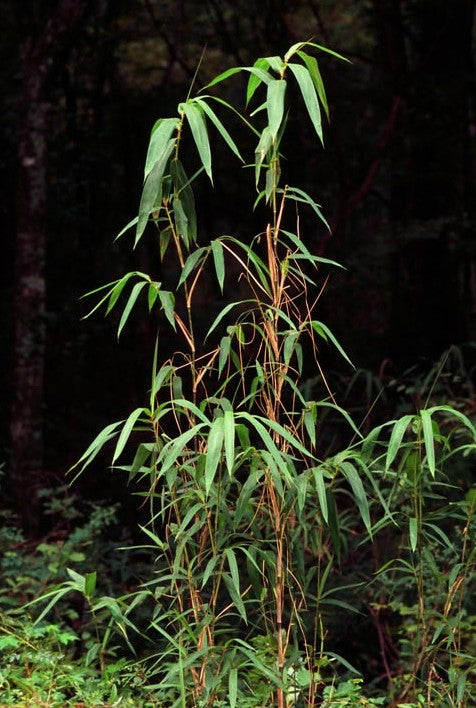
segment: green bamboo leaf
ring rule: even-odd
[[[341,543],[340,532],[340,527],[337,507],[334,496],[331,489],[326,489],[326,498],[328,513],[328,525],[332,542],[333,543],[338,561],[340,560]]]
[[[224,307],[215,319],[209,329],[205,338],[205,341],[211,333],[215,330],[218,325],[222,320],[233,308],[243,304],[254,302],[256,300],[242,300],[244,301],[233,302]]]
[[[211,425],[211,422],[197,405],[191,401],[181,398],[173,399],[172,403],[174,407],[176,412],[186,410],[190,411],[193,415],[209,426]]]
[[[231,548],[226,548],[225,553],[228,563],[231,575],[232,583],[233,583],[236,595],[240,596],[241,594],[240,589],[239,572],[235,554]]]
[[[273,79],[267,71],[269,64],[266,58],[260,58],[255,61],[253,68],[248,68],[250,75],[247,86],[246,95],[246,105],[247,107],[256,90],[262,82],[267,83]]]
[[[474,440],[476,441],[476,429],[472,422],[467,416],[457,409],[449,405],[439,405],[427,409],[428,413],[432,415],[437,412],[443,412],[447,413],[461,421],[466,428],[470,431]]]
[[[276,138],[281,125],[284,113],[284,101],[286,89],[286,81],[282,79],[272,79],[267,86],[267,99],[266,103],[268,119],[268,126],[273,140],[274,142]]]
[[[351,63],[349,59],[348,59],[342,55],[328,48],[313,42],[309,41],[305,43],[306,45],[311,46],[320,50],[348,63]]]
[[[237,704],[238,690],[238,671],[236,667],[230,669],[228,680],[229,692],[229,700],[230,708],[236,708]]]
[[[203,111],[215,126],[228,146],[243,163],[244,161],[236,145],[231,136],[223,124],[209,105],[204,99],[212,97],[204,96],[203,97],[194,99],[197,104],[201,107]]]
[[[204,508],[204,504],[200,501],[190,507],[184,517],[180,525],[175,534],[175,541],[177,542],[181,540],[181,536],[184,534],[192,519],[199,514],[200,510],[203,514]],[[204,521],[203,516],[199,518],[198,524],[199,526],[203,525]],[[188,529],[187,538],[191,537],[191,529]],[[195,523],[191,528],[195,528]]]
[[[235,461],[235,427],[234,414],[232,410],[226,410],[224,413],[224,442],[225,458],[228,473],[231,477]]]
[[[147,154],[144,172],[144,180],[145,180],[156,162],[161,159],[162,154],[164,153],[173,131],[179,127],[180,120],[177,116],[176,118],[159,119],[152,128]]]
[[[242,67],[232,67],[222,72],[211,80],[203,89],[204,90],[217,84],[225,80],[231,76],[236,74],[242,71]]]
[[[319,205],[303,190],[299,188],[295,187],[288,187],[286,194],[287,198],[299,202],[307,204],[311,207],[318,217],[325,225],[329,231],[331,231],[330,227],[321,210]]]
[[[432,476],[435,477],[436,465],[435,456],[434,437],[431,413],[429,410],[420,410],[420,416],[422,424],[423,438],[426,452],[426,456],[429,469]]]
[[[170,467],[176,463],[179,456],[181,455],[185,455],[187,451],[187,445],[190,440],[198,434],[205,425],[203,422],[190,428],[166,444],[160,453],[158,460],[158,464],[160,464],[163,472],[167,471]]]
[[[177,287],[177,289],[184,283],[190,274],[201,261],[205,259],[208,254],[209,249],[205,247],[200,247],[195,250],[188,256],[183,268],[181,274]]]
[[[73,469],[79,465],[93,453],[101,450],[106,441],[108,441],[112,436],[117,434],[116,429],[125,421],[123,420],[110,424],[101,431],[91,443],[75,465],[70,469]]]
[[[259,177],[262,166],[267,156],[269,150],[272,145],[273,140],[273,136],[269,127],[267,125],[261,134],[260,139],[255,151],[255,182],[256,186],[258,185]]]
[[[314,478],[320,507],[323,519],[328,525],[329,519],[326,491],[323,472],[319,467],[310,468]]]
[[[321,119],[320,109],[315,87],[307,68],[299,64],[289,63],[288,66],[294,75],[301,91],[310,119],[322,144],[323,144],[323,139]]]
[[[218,561],[218,557],[214,555],[208,562],[203,573],[201,585],[201,589],[203,589],[207,583],[212,573],[213,572]]]
[[[415,552],[417,547],[418,541],[418,522],[416,518],[412,517],[409,520],[409,532],[410,544],[412,552]]]
[[[106,310],[106,316],[112,310],[129,279],[135,275],[135,272],[129,272],[122,277],[114,286],[108,294],[103,298],[101,302],[102,302],[109,297],[108,304]],[[86,316],[88,316],[94,312],[98,308],[101,303],[98,303],[94,309]]]
[[[295,349],[296,343],[299,336],[299,332],[295,330],[286,335],[284,342],[283,350],[284,362],[287,366],[289,364],[291,357]]]
[[[275,421],[259,416],[254,417],[261,420],[265,424],[266,424],[293,447],[304,455],[308,457],[314,457],[312,453],[303,446],[302,443],[285,428],[281,425]]]
[[[169,291],[159,290],[158,294],[161,306],[167,319],[173,328],[176,331],[176,326],[175,322],[174,315],[175,298],[173,293]]]
[[[219,239],[214,239],[216,240],[211,241],[211,246],[214,262],[216,275],[220,286],[221,292],[223,293],[224,282],[225,272],[225,267],[223,251],[223,247]]]
[[[175,370],[175,367],[169,364],[166,364],[161,367],[155,376],[154,381],[152,386],[151,395],[155,396],[156,394],[164,384],[164,383],[168,384],[170,380],[171,376]]]
[[[126,323],[132,309],[139,295],[142,290],[147,284],[144,280],[134,285],[122,314],[121,317],[118,328],[117,337],[119,339],[122,330]]]
[[[218,362],[218,375],[220,376],[227,361],[230,352],[231,344],[231,337],[227,335],[221,338],[220,345],[220,350]]]
[[[328,120],[329,120],[329,111],[325,89],[324,85],[318,66],[317,60],[313,56],[301,51],[296,52],[304,62],[311,78],[325,112]]]
[[[396,457],[400,449],[403,438],[406,431],[413,419],[413,416],[409,415],[405,415],[400,419],[396,421],[391,434],[388,446],[385,465],[385,471],[388,472],[392,463]]]
[[[210,146],[207,131],[206,123],[202,112],[198,106],[193,102],[181,103],[178,109],[183,111],[187,119],[203,166],[211,182],[213,183]]]
[[[165,146],[163,151],[154,164],[144,183],[142,194],[139,207],[139,212],[134,246],[136,246],[144,231],[149,218],[149,214],[161,206],[162,183],[162,179],[170,156],[175,146],[175,139],[170,139]]]
[[[319,401],[314,403],[316,407],[330,408],[339,412],[343,416],[354,432],[360,439],[363,439],[363,436],[359,430],[346,410],[335,404],[327,401]]]
[[[287,65],[293,55],[297,53],[297,52],[309,43],[306,41],[302,41],[292,45],[286,53],[284,57],[284,61]]]
[[[318,335],[327,341],[328,338],[333,344],[339,352],[344,359],[354,368],[355,368],[353,364],[329,328],[323,322],[315,321],[311,321],[311,325]]]
[[[97,578],[97,574],[94,570],[94,572],[86,573],[84,580],[84,593],[86,597],[91,598],[94,594],[96,587]]]
[[[150,313],[157,298],[161,284],[157,282],[151,282],[148,289],[148,308]]]
[[[188,250],[190,246],[189,231],[189,220],[179,196],[175,195],[172,200],[172,204],[176,231],[185,244],[185,245]]]
[[[236,589],[232,579],[228,573],[224,573],[222,576],[226,586],[231,599],[241,617],[246,623],[248,622],[247,617],[246,609],[240,594],[236,592]]]
[[[308,476],[308,472],[303,472],[297,477],[295,481],[297,493],[297,506],[300,513],[303,511],[305,504],[307,492]]]
[[[196,241],[197,235],[197,223],[194,194],[191,185],[191,181],[195,178],[193,177],[189,180],[180,159],[171,159],[170,170],[174,192],[173,202],[174,214],[179,233],[183,235],[187,246]],[[175,213],[177,208],[178,213]]]
[[[372,537],[372,528],[367,497],[360,477],[355,467],[349,461],[343,461],[340,466],[340,470],[348,481],[351,487],[364,524],[368,532],[370,537]]]
[[[222,458],[222,452],[224,440],[224,420],[222,416],[214,420],[210,428],[208,436],[206,457],[205,466],[205,494],[208,496]]]
[[[127,231],[137,224],[139,218],[140,217],[136,216],[118,233],[114,240],[115,241],[122,237]]]
[[[168,544],[158,537],[156,534],[146,527],[139,525],[139,527],[154,543],[161,551],[166,551],[168,547]]]
[[[275,673],[267,666],[261,660],[258,655],[255,647],[252,647],[243,640],[236,637],[235,641],[240,647],[240,651],[248,658],[258,671],[260,675],[264,676],[274,684],[280,688],[284,688],[284,686],[280,676],[276,673]]]
[[[144,413],[146,409],[142,407],[135,409],[128,417],[119,436],[113,456],[112,461],[112,465],[117,460],[122,452],[139,417]]]

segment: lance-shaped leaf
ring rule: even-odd
[[[152,128],[151,134],[144,171],[144,180],[145,180],[155,164],[159,160],[166,149],[172,133],[178,126],[180,122],[180,118],[169,118],[165,119],[159,119]]]
[[[235,424],[233,410],[226,410],[224,413],[224,443],[225,457],[228,474],[231,476],[233,470],[235,458]]]
[[[181,103],[178,109],[183,111],[187,119],[203,166],[211,182],[213,182],[211,163],[211,153],[206,124],[203,114],[199,107],[193,102]]]
[[[317,61],[315,57],[311,56],[304,52],[298,51],[297,53],[304,62],[311,78],[325,112],[328,120],[329,120],[329,111],[325,89],[323,81],[319,70]]]
[[[255,180],[256,186],[258,186],[260,171],[266,159],[273,142],[273,136],[269,127],[267,125],[261,134],[259,142],[255,150]]]
[[[124,448],[139,417],[144,413],[146,409],[142,407],[136,409],[131,413],[127,419],[119,436],[114,453],[112,461],[112,465],[118,459]]]
[[[351,361],[329,328],[323,323],[315,320],[311,322],[311,325],[318,335],[327,341],[328,338],[334,345],[339,352],[348,363],[353,367],[353,365]]]
[[[315,88],[311,77],[307,68],[299,64],[291,63],[287,65],[294,75],[297,81],[303,97],[309,116],[319,138],[323,144],[323,139],[320,108]]]
[[[216,275],[220,286],[221,292],[223,293],[225,271],[225,267],[223,251],[223,247],[220,240],[216,239],[211,242],[211,246],[215,268]]]
[[[169,291],[159,290],[158,294],[163,312],[174,330],[176,330],[176,325],[174,317],[175,298],[172,292]]]
[[[436,466],[434,440],[434,436],[433,425],[431,415],[431,410],[420,410],[420,416],[422,424],[423,437],[426,453],[427,462],[430,472],[433,477],[435,476]]]
[[[372,527],[370,519],[369,507],[367,497],[360,477],[355,467],[349,461],[345,461],[340,464],[340,469],[352,488],[353,494],[360,512],[363,521],[370,536],[372,536]]]
[[[228,146],[243,163],[244,161],[233,139],[225,127],[211,107],[204,99],[212,97],[205,96],[193,99],[197,103],[210,120],[215,126]]]
[[[281,125],[284,113],[284,100],[286,89],[286,83],[283,79],[277,80],[273,79],[267,86],[267,99],[266,104],[268,119],[268,126],[274,142],[276,138]]]
[[[167,163],[172,152],[175,146],[175,139],[170,139],[166,144],[158,159],[155,162],[145,181],[140,202],[138,220],[136,230],[135,244],[136,246],[144,231],[149,218],[150,213],[160,206],[161,202],[162,188],[162,180]]]
[[[197,233],[197,224],[194,193],[191,184],[193,178],[189,181],[182,164],[179,159],[172,159],[170,165],[170,171],[175,195],[173,204],[174,206],[174,212],[177,207],[177,199],[180,199],[181,214],[175,214],[176,218],[177,227],[182,236],[186,237],[185,239],[187,246],[196,241]]]
[[[221,461],[224,438],[224,421],[223,417],[218,417],[212,423],[208,437],[205,467],[205,492],[208,497],[208,495],[214,480],[216,473]]]
[[[119,338],[122,330],[126,323],[130,313],[140,293],[144,287],[148,284],[147,281],[142,281],[135,284],[131,292],[123,312],[119,323],[117,336],[119,340]]]
[[[413,415],[406,415],[395,422],[390,438],[387,450],[385,466],[385,471],[388,472],[392,463],[396,457],[401,447],[401,444],[406,431],[413,419]]]
[[[311,469],[314,479],[320,507],[323,519],[327,524],[329,519],[327,500],[326,490],[323,471],[320,467],[313,467]]]

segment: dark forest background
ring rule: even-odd
[[[155,271],[146,241],[135,251],[112,239],[137,212],[142,185],[143,164],[151,127],[157,118],[175,114],[177,102],[184,100],[203,51],[196,88],[229,66],[252,64],[257,57],[283,53],[292,43],[310,38],[343,54],[353,62],[346,64],[324,54],[319,58],[332,112],[324,151],[317,148],[306,122],[290,125],[291,142],[283,146],[289,183],[300,185],[321,203],[334,235],[318,230],[307,244],[316,253],[341,262],[347,270],[332,276],[321,302],[321,319],[329,324],[357,366],[392,377],[421,360],[434,361],[446,347],[476,340],[475,160],[476,102],[474,63],[474,0],[46,0],[0,0],[3,33],[0,48],[1,101],[0,144],[2,247],[0,263],[0,398],[2,409],[0,428],[3,503],[18,508],[27,531],[38,532],[35,489],[60,480],[100,428],[143,403],[157,323],[145,315],[130,322],[118,346],[114,317],[82,320],[89,307],[80,295],[130,270]],[[227,178],[227,155],[214,156],[216,190],[197,200],[202,241],[227,232],[255,233],[250,208],[255,197],[244,174],[242,184]],[[84,493],[99,496],[112,493],[105,463],[84,482]],[[202,296],[205,310],[214,309],[219,293],[213,284]],[[243,92],[230,82],[230,100],[240,103]],[[160,340],[163,356],[174,343]]]

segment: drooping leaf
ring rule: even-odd
[[[176,118],[159,119],[152,128],[150,140],[147,153],[144,171],[144,180],[145,180],[155,164],[161,157],[164,152],[174,130],[178,128],[180,120],[177,116]]]
[[[217,279],[219,283],[222,294],[223,292],[225,272],[225,265],[223,251],[223,247],[219,239],[214,239],[216,240],[211,241],[211,246]]]
[[[211,153],[206,124],[203,114],[198,105],[193,102],[189,102],[180,104],[180,108],[184,113],[187,118],[202,164],[211,182],[213,183],[211,160]]]
[[[423,438],[425,447],[427,463],[431,474],[434,478],[436,468],[433,425],[432,422],[431,411],[427,410],[420,410],[420,416],[422,424]]]
[[[258,185],[259,177],[262,166],[267,157],[268,152],[272,144],[273,140],[273,136],[268,126],[266,126],[261,134],[260,139],[255,151],[255,182],[256,186]]]
[[[297,53],[304,62],[315,87],[319,98],[326,114],[328,121],[329,119],[329,111],[325,89],[316,58],[302,51],[298,51]]]
[[[191,184],[179,159],[172,159],[170,165],[170,170],[174,192],[174,197],[173,201],[174,211],[176,207],[175,203],[177,199],[181,209],[180,217],[176,215],[180,224],[179,231],[186,237],[185,241],[188,246],[196,241],[197,235],[197,224],[194,193]]]
[[[323,144],[323,139],[320,109],[315,87],[307,68],[299,64],[289,63],[288,66],[294,75],[301,91],[308,113],[314,128],[322,144]]]
[[[418,544],[418,523],[416,518],[410,516],[409,521],[409,532],[410,544],[412,552],[415,552]]]
[[[339,468],[351,486],[359,511],[365,526],[371,538],[372,536],[372,528],[370,516],[368,500],[360,477],[355,467],[349,461],[344,461]]]
[[[385,471],[388,472],[392,463],[396,457],[400,449],[404,435],[413,418],[411,415],[406,415],[396,421],[391,434],[388,446],[385,465]]]
[[[228,474],[231,476],[235,461],[235,427],[234,414],[232,410],[226,410],[224,413],[224,443],[225,457]]]
[[[322,516],[325,522],[328,523],[329,519],[327,500],[326,490],[322,468],[321,470],[319,467],[313,467],[311,469],[315,482],[315,484]]]
[[[224,421],[223,417],[217,417],[212,424],[208,436],[205,467],[205,494],[208,496],[222,458],[222,454],[224,439]]]
[[[195,101],[199,105],[210,120],[215,126],[228,146],[243,163],[244,161],[233,139],[223,124],[219,119],[216,114],[210,106],[204,99],[209,98],[207,95],[200,98],[196,98]]]
[[[135,284],[131,292],[125,307],[122,313],[119,324],[118,329],[117,336],[119,340],[121,332],[125,325],[132,309],[139,295],[143,288],[147,285],[147,281],[142,281]]]
[[[311,323],[311,325],[316,332],[320,336],[326,340],[326,342],[328,338],[334,345],[344,359],[354,368],[354,366],[349,358],[341,346],[336,338],[328,327],[324,323],[314,320]]]
[[[162,191],[162,179],[170,156],[175,146],[175,139],[170,139],[165,146],[163,151],[154,164],[144,183],[141,199],[139,207],[139,212],[134,246],[136,245],[143,234],[150,215],[154,210],[160,208]]]
[[[176,331],[176,325],[174,317],[175,296],[172,292],[163,290],[159,290],[158,294],[161,306],[167,319],[173,328]]]
[[[268,125],[273,141],[275,140],[282,122],[284,113],[284,101],[286,89],[286,81],[282,79],[273,79],[268,83],[267,90],[267,100],[266,104],[268,117]]]
[[[227,361],[230,352],[231,342],[231,336],[227,335],[221,338],[220,345],[220,351],[218,361],[218,375],[220,376]]]

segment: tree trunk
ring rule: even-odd
[[[12,492],[26,532],[34,535],[39,523],[37,490],[45,476],[43,461],[44,363],[46,329],[45,314],[45,272],[47,184],[47,148],[48,108],[45,85],[51,76],[60,56],[67,48],[73,33],[78,26],[84,11],[86,0],[60,0],[54,13],[46,23],[43,31],[36,40],[27,39],[21,49],[21,64],[22,92],[20,103],[18,157],[17,234],[15,249],[14,320],[12,399],[10,422],[11,446],[10,476]]]

